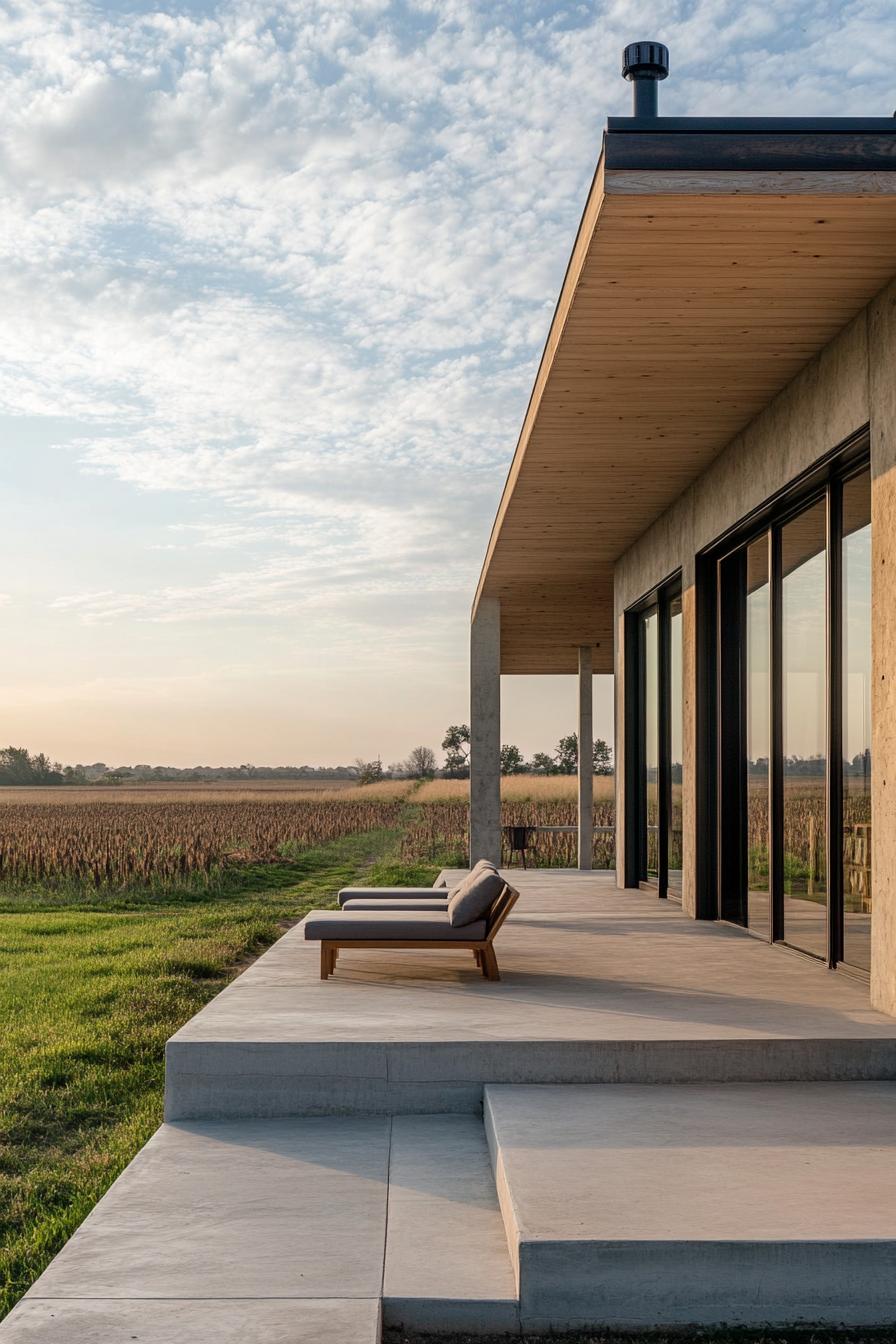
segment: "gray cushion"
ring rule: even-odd
[[[341,890],[338,894],[338,899],[340,906],[344,906],[347,900],[359,898],[368,899],[431,898],[441,892],[443,899],[447,899],[448,893],[447,888],[421,887],[349,887]]]
[[[452,927],[445,911],[416,912],[407,915],[397,912],[376,910],[352,912],[315,911],[308,914],[303,923],[305,938],[309,940],[327,940],[338,941],[347,939],[460,941],[484,939],[486,932],[485,921],[480,921],[460,927]]]
[[[455,927],[465,927],[476,921],[483,920],[506,885],[500,874],[492,867],[478,869],[474,869],[453,893],[448,903],[448,915],[451,925]]]
[[[346,911],[367,910],[412,911],[422,911],[431,910],[447,912],[448,899],[447,894],[441,898],[433,898],[417,897],[392,899],[373,899],[357,898],[346,900],[341,908]]]

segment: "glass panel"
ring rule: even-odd
[[[682,659],[682,601],[680,593],[670,597],[669,607],[670,675],[669,698],[670,726],[670,755],[669,766],[670,794],[668,844],[668,865],[667,888],[671,896],[680,898],[682,889],[682,740],[683,736]]]
[[[843,850],[844,960],[858,967],[870,969],[870,931],[872,900],[871,842],[871,724],[870,701],[871,677],[871,567],[870,475],[867,471],[843,484],[842,595],[843,669]]]
[[[825,837],[826,765],[826,513],[824,501],[819,501],[782,527],[783,787],[784,819],[783,849],[784,935],[786,942],[822,957],[827,954]]]
[[[646,878],[650,881],[658,881],[658,841],[659,797],[658,782],[659,760],[658,689],[659,671],[658,654],[658,611],[654,609],[643,616],[643,643],[645,666],[644,684],[645,688],[644,723],[645,776],[646,794],[645,803],[646,833]]]
[[[771,937],[769,884],[770,716],[770,614],[769,540],[767,533],[747,548],[746,561],[746,741],[747,767],[747,894],[748,926]]]

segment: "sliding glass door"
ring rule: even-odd
[[[783,510],[763,530],[718,560],[718,889],[720,914],[760,935],[834,963],[868,968],[872,900],[870,786],[870,474],[852,467],[852,474],[835,472],[800,507]]]
[[[643,653],[643,781],[642,804],[643,830],[641,845],[644,854],[642,880],[655,884],[659,881],[660,817],[660,774],[659,701],[660,674],[659,665],[659,611],[656,605],[642,613],[641,622]]]
[[[845,482],[842,491],[841,589],[842,671],[842,855],[843,923],[842,958],[846,963],[866,970],[870,968],[870,928],[872,904],[871,858],[871,570],[870,474],[867,470]]]
[[[770,749],[771,707],[769,677],[770,659],[770,535],[766,532],[746,548],[745,678],[746,716],[746,803],[747,809],[746,870],[747,917],[750,928],[767,931],[771,937],[770,875]]]
[[[629,636],[634,657],[631,675],[637,690],[632,700],[637,710],[630,727],[635,739],[627,796],[634,804],[629,817],[627,846],[635,857],[627,864],[627,881],[655,888],[660,896],[681,899],[682,878],[682,615],[680,581],[664,584],[629,616]]]
[[[682,675],[683,628],[681,593],[679,589],[669,594],[668,609],[669,651],[668,702],[668,797],[667,822],[667,894],[680,901],[682,890],[683,835],[682,829],[683,735],[683,698]]]

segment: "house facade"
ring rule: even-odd
[[[580,677],[579,741],[591,741],[591,674],[614,673],[616,693],[617,878],[621,888],[647,887],[696,919],[722,920],[843,974],[866,978],[873,1006],[896,1015],[896,171],[896,122],[889,120],[675,119],[640,115],[610,122],[488,547],[473,607],[471,634],[471,859],[500,856],[500,675],[573,672]],[[579,864],[591,866],[591,770],[580,773]]]

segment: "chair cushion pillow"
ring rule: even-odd
[[[366,900],[424,898],[439,897],[446,900],[449,894],[447,888],[420,887],[349,887],[339,890],[338,899],[340,906],[344,906],[348,900],[361,898]]]
[[[448,904],[448,917],[452,927],[465,927],[476,921],[483,920],[506,885],[500,874],[492,867],[475,869],[453,892]]]
[[[342,911],[315,911],[308,914],[303,922],[304,935],[307,940],[359,940],[476,941],[485,937],[486,927],[484,920],[461,927],[452,927],[444,910],[406,913],[377,910],[348,912]]]
[[[341,908],[346,911],[369,910],[384,910],[396,912],[406,911],[425,911],[430,910],[446,912],[447,908],[447,894],[441,898],[428,898],[418,897],[390,899],[375,898],[377,899],[353,898],[345,901]]]

